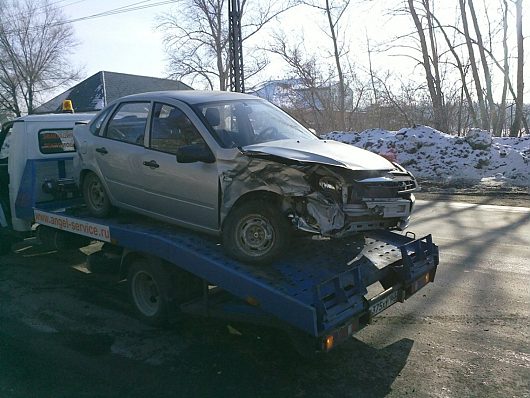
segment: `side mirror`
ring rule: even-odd
[[[215,162],[215,158],[213,154],[209,148],[204,144],[192,144],[179,147],[176,154],[177,162],[182,163],[192,163],[196,162],[213,163]]]

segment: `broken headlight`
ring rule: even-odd
[[[318,181],[318,187],[320,191],[325,197],[334,202],[340,203],[342,195],[342,185],[340,181],[334,177],[328,176],[323,176]]]
[[[321,178],[320,177],[318,184],[320,188],[324,191],[334,191],[338,193],[339,193],[342,187],[340,181],[333,177],[326,176]]]

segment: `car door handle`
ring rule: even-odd
[[[158,168],[160,167],[158,163],[154,160],[150,160],[152,161],[145,161],[144,160],[143,165],[147,166],[151,168]]]
[[[95,151],[102,154],[107,154],[108,152],[106,148],[104,147],[98,147],[100,148],[96,148]]]

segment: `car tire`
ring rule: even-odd
[[[83,197],[90,214],[94,216],[94,217],[103,218],[110,216],[113,212],[113,208],[111,204],[107,193],[101,181],[97,175],[91,172],[90,172],[83,178],[82,189]]]
[[[258,200],[252,200],[239,205],[230,212],[224,224],[223,233],[223,245],[228,255],[242,262],[261,265],[269,264],[282,254],[290,239],[290,226],[286,217],[281,213],[279,208],[270,203]]]
[[[132,262],[128,270],[127,281],[129,296],[138,317],[145,323],[155,326],[165,326],[180,313],[179,305],[198,297],[202,294],[203,285],[201,279],[187,272],[156,258],[138,258]]]

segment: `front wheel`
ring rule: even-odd
[[[233,209],[227,217],[223,230],[223,242],[225,249],[229,255],[241,261],[256,264],[268,264],[280,256],[288,244],[290,237],[290,230],[288,221],[278,208],[269,203],[262,201],[248,201]]]

